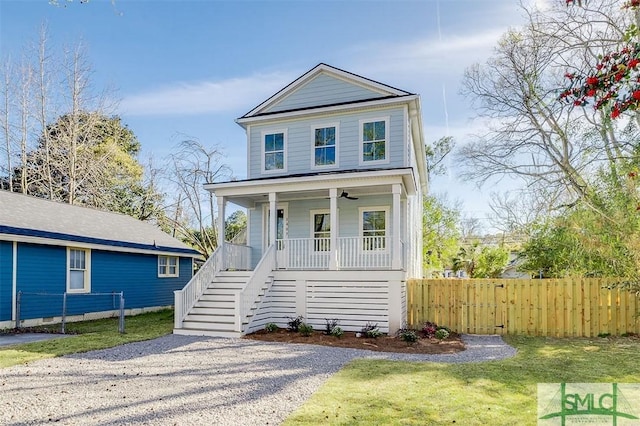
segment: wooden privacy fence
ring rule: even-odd
[[[588,278],[569,279],[438,279],[408,280],[407,285],[407,319],[409,327],[420,328],[424,322],[431,321],[462,333],[487,334],[521,334],[545,336],[596,336],[606,333],[617,335],[625,333],[640,333],[640,299],[636,294],[623,289],[606,287],[612,280]]]

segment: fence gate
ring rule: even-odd
[[[479,282],[470,280],[464,280],[459,287],[461,288],[462,294],[458,301],[459,313],[460,316],[459,321],[460,330],[465,333],[476,334],[505,334],[507,329],[506,318],[507,305],[505,284],[488,280]]]

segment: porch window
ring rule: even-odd
[[[324,127],[313,127],[313,137],[314,141],[313,150],[313,167],[324,167],[337,165],[337,138],[338,128],[336,124]]]
[[[317,252],[330,251],[330,214],[327,212],[312,212],[313,227],[312,234],[314,247],[314,251]]]
[[[75,293],[86,293],[90,292],[90,276],[89,272],[90,260],[90,249],[67,248],[68,265],[67,284],[67,291]]]
[[[282,171],[286,170],[286,158],[285,154],[286,146],[286,131],[278,131],[280,132],[263,133],[263,171]]]
[[[178,256],[158,256],[158,277],[179,277]]]
[[[387,152],[388,130],[388,118],[367,121],[363,120],[360,122],[361,142],[361,163],[369,163],[376,162],[380,163],[384,162],[388,162]]]
[[[361,234],[363,241],[363,250],[386,250],[386,242],[387,230],[386,225],[388,221],[388,208],[362,208],[360,217],[361,223]]]

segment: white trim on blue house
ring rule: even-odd
[[[62,246],[66,247],[71,246],[89,249],[93,249],[129,253],[145,254],[160,255],[174,255],[186,257],[201,257],[201,254],[192,253],[188,253],[172,251],[161,248],[156,250],[148,249],[140,249],[100,244],[85,243],[77,241],[57,239],[41,237],[25,236],[12,234],[0,233],[0,240],[10,241],[22,243],[26,243],[46,245]]]
[[[310,164],[311,170],[322,170],[335,169],[339,167],[340,132],[340,122],[332,122],[330,123],[318,123],[311,126],[310,131],[311,151],[311,155]],[[335,129],[335,143],[334,148],[335,152],[334,157],[334,164],[322,165],[315,165],[315,155],[317,147],[315,145],[315,133],[317,129],[330,128],[332,127]]]
[[[359,165],[363,166],[372,165],[388,164],[390,161],[390,143],[389,139],[390,135],[390,116],[380,116],[382,117],[377,117],[362,119],[359,120],[359,130],[358,128],[359,136]],[[385,148],[385,157],[381,160],[373,160],[365,161],[364,158],[364,129],[363,131],[364,124],[374,123],[377,122],[385,122],[385,134],[384,138]]]
[[[66,291],[69,293],[91,293],[91,250],[86,248],[71,246],[67,246],[66,249],[67,256],[66,257]],[[71,250],[83,251],[85,256],[84,262],[85,266],[83,270],[83,289],[73,289],[71,286],[71,270],[79,270],[71,267]]]
[[[359,207],[359,237],[365,237],[363,227],[364,223],[363,218],[363,213],[366,212],[380,211],[384,211],[385,215],[385,234],[384,236],[388,239],[391,235],[391,229],[389,221],[390,211],[390,205],[384,206],[367,206]],[[384,250],[376,250],[379,252],[389,252],[390,249],[389,244],[385,244]]]
[[[17,299],[17,241],[13,241],[12,248],[12,317],[11,321],[16,321],[17,311],[16,313]]]
[[[287,173],[287,159],[288,155],[287,148],[287,138],[288,128],[280,128],[278,129],[266,129],[261,132],[261,137],[260,141],[261,145],[261,170],[262,174],[272,174]],[[283,134],[283,168],[273,169],[267,170],[265,158],[266,154],[265,145],[265,137],[268,135],[275,135],[278,134]]]

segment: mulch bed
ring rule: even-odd
[[[339,338],[325,334],[320,331],[314,331],[311,336],[304,336],[299,333],[280,328],[273,332],[263,330],[244,336],[245,339],[285,343],[300,343],[322,345],[336,347],[351,348],[385,352],[392,352],[412,354],[449,354],[458,352],[465,349],[464,345],[458,334],[452,332],[447,339],[441,341],[437,339],[421,338],[415,343],[407,343],[399,338],[385,335],[375,338],[356,337],[356,332],[345,332],[343,336]]]

